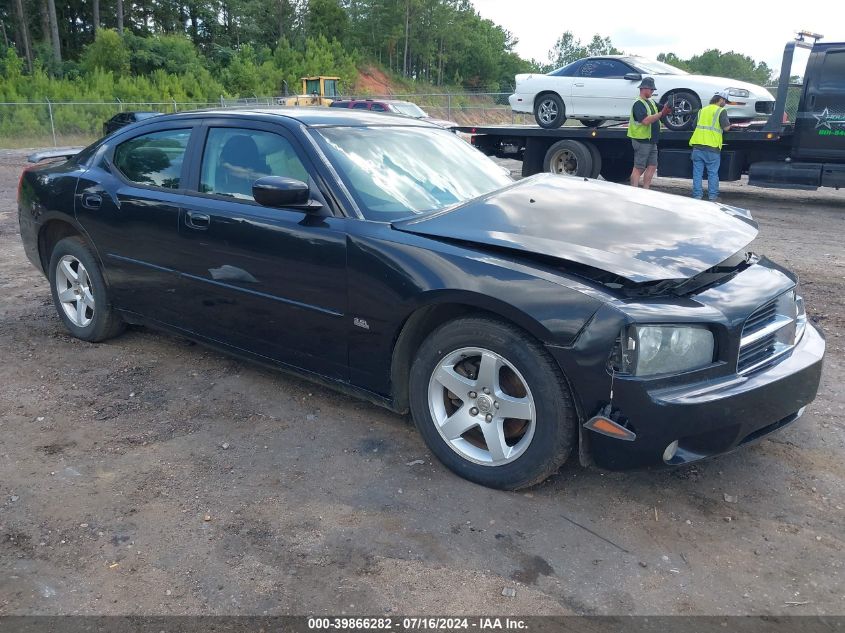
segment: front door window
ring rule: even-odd
[[[232,128],[211,128],[208,133],[202,165],[200,192],[231,197],[244,200],[253,200],[252,187],[255,180],[265,176],[282,176],[308,182],[308,173],[288,140],[274,133],[257,130]]]

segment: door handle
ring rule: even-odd
[[[200,230],[205,230],[209,228],[210,224],[210,217],[208,214],[191,211],[186,212],[186,219],[185,221],[186,225],[192,228]]]
[[[574,86],[577,87],[584,87],[584,84],[582,83],[575,83]]]
[[[102,202],[102,197],[97,194],[89,194],[83,194],[82,199],[82,206],[88,209],[95,210],[100,209]]]

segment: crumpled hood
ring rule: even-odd
[[[596,268],[638,283],[688,279],[724,261],[746,247],[756,236],[757,228],[747,212],[737,208],[583,178],[546,174],[540,174],[461,205],[423,216],[394,222],[395,229],[420,235],[492,246],[541,255]]]

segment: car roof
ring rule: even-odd
[[[583,58],[583,60],[610,59],[649,59],[644,57],[636,55],[632,55],[622,54],[614,55],[609,54],[603,55],[594,56]]]
[[[411,127],[430,126],[430,124],[409,117],[342,108],[332,108],[320,106],[306,107],[292,107],[281,106],[274,108],[253,108],[245,107],[189,111],[156,117],[156,121],[178,120],[182,118],[233,118],[277,121],[286,123],[297,122],[308,127],[333,126],[396,126]]]

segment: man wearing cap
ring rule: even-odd
[[[630,184],[635,187],[639,186],[641,175],[643,179],[643,188],[649,189],[653,177],[657,168],[657,145],[660,128],[660,119],[672,110],[667,102],[661,111],[651,97],[656,89],[654,79],[650,77],[644,77],[639,86],[640,95],[633,105],[630,116],[627,136],[631,138],[634,154],[634,165],[630,179]]]
[[[705,168],[708,174],[708,197],[710,201],[716,201],[719,193],[719,180],[720,154],[723,143],[723,132],[730,128],[730,123],[724,106],[728,100],[728,91],[721,91],[712,97],[709,105],[699,111],[695,130],[689,142],[693,149],[691,154],[693,178],[693,189],[692,196],[697,199],[702,199],[703,195],[702,181]]]

